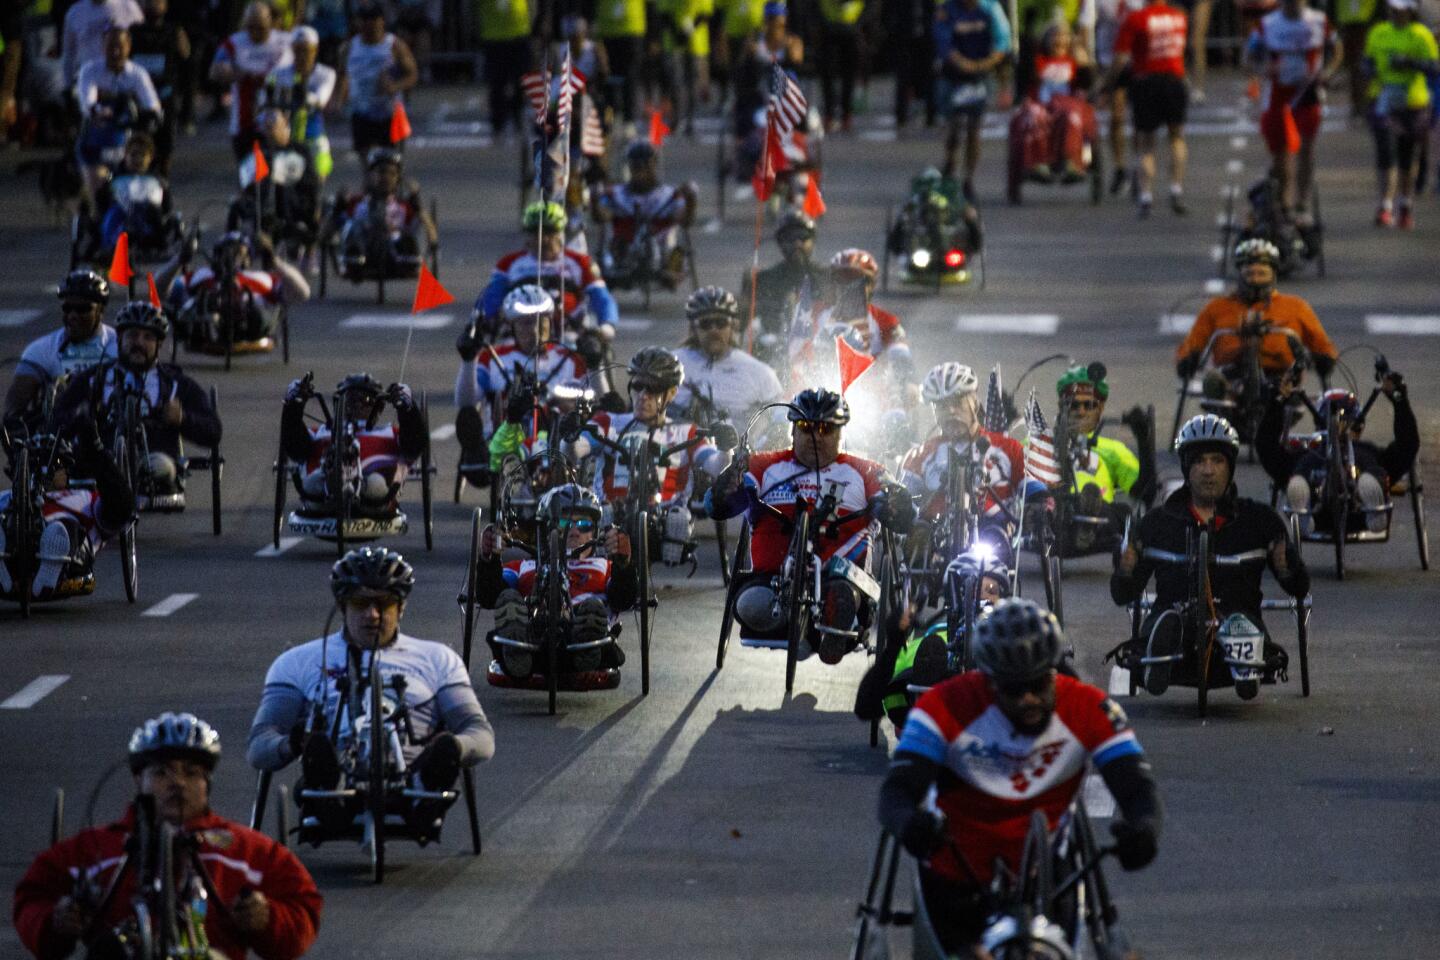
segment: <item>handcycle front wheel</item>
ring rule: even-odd
[[[742,570],[749,555],[750,537],[750,527],[748,517],[742,523],[741,531],[737,540],[732,562],[730,568],[731,572],[727,588],[716,658],[716,671],[723,668],[729,639],[735,620],[735,609],[738,587],[742,577]]]
[[[648,511],[640,510],[636,520],[636,540],[633,545],[636,552],[637,574],[639,581],[639,610],[642,696],[648,696],[650,685],[650,653],[652,622],[653,586],[651,578],[649,545],[650,519]]]
[[[369,694],[370,723],[369,728],[369,770],[367,796],[367,810],[370,821],[372,881],[377,885],[383,883],[385,868],[385,833],[386,786],[385,781],[386,758],[385,753],[387,743],[383,719],[383,677],[379,671],[375,653],[372,652],[370,661]]]
[[[789,598],[788,609],[789,632],[787,637],[785,689],[786,694],[792,692],[800,647],[807,639],[809,630],[810,600],[808,590],[810,584],[809,567],[809,542],[810,514],[803,510],[799,515],[792,536],[792,544],[790,556],[790,579],[784,586]]]

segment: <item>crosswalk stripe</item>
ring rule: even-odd
[[[1227,160],[1226,169],[1228,174],[1237,175],[1243,172],[1244,168],[1244,161],[1237,159]]]
[[[416,330],[431,330],[444,328],[454,321],[454,314],[426,312],[418,315],[404,314],[355,314],[340,322],[341,328],[358,329],[406,329],[413,323]]]
[[[1368,334],[1389,335],[1422,335],[1431,336],[1440,335],[1440,315],[1368,314],[1365,318],[1365,327]]]
[[[432,430],[430,434],[432,440],[437,441],[442,441],[447,440],[455,435],[456,429],[454,423],[446,423]]]
[[[198,593],[177,593],[169,596],[163,600],[142,612],[141,616],[152,617],[168,617],[198,598]]]
[[[1233,150],[1242,150],[1246,148],[1248,141],[1246,136],[1232,136],[1230,143]]]
[[[1166,313],[1159,316],[1158,333],[1166,335],[1184,335],[1189,331],[1193,324],[1195,318],[1192,314],[1172,313]]]
[[[303,538],[299,537],[290,536],[280,538],[278,549],[273,543],[267,544],[255,553],[255,557],[273,557],[281,555],[301,542]]]
[[[13,710],[28,709],[68,681],[71,675],[41,675],[1,703],[0,709]]]
[[[954,325],[957,332],[997,333],[1006,333],[1039,336],[1052,336],[1057,332],[1060,324],[1060,316],[1053,314],[971,314],[958,316]]]
[[[18,327],[26,325],[38,318],[41,314],[41,310],[27,309],[19,309],[17,310],[0,310],[0,328]]]

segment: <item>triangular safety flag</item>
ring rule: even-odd
[[[398,144],[409,138],[412,134],[412,128],[402,101],[397,101],[394,108],[390,124],[389,136],[392,144]]]
[[[842,337],[836,337],[837,358],[840,376],[840,390],[842,397],[849,386],[874,364],[875,357],[857,350]]]
[[[455,298],[444,288],[426,266],[421,263],[419,278],[411,314],[416,314],[432,308],[454,302]]]
[[[254,170],[252,183],[257,183],[267,178],[270,173],[270,168],[260,147],[258,141],[252,144],[252,151],[254,166]]]
[[[150,303],[158,309],[163,309],[162,302],[158,292],[153,273],[147,272],[146,276]]]
[[[113,251],[112,260],[108,273],[108,279],[113,283],[128,286],[133,274],[130,263],[128,233],[122,231],[118,237]]]
[[[662,147],[665,137],[672,132],[670,127],[665,122],[660,110],[652,110],[650,114],[649,127],[649,142],[656,148]]]
[[[812,219],[817,219],[824,215],[827,209],[820,191],[816,176],[812,173],[807,176],[807,187],[802,207],[804,214]]]
[[[762,202],[768,201],[773,191],[777,174],[787,169],[789,165],[786,159],[778,130],[772,119],[767,123],[767,131],[765,145],[752,176],[752,183],[757,199]]]

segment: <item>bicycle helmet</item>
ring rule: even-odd
[[[972,368],[954,361],[937,365],[928,372],[921,385],[922,398],[929,403],[936,403],[953,396],[963,396],[976,394],[978,387],[978,380]]]
[[[350,374],[337,384],[335,393],[344,393],[351,394],[358,393],[369,399],[375,399],[381,396],[385,391],[384,387],[376,380],[367,373]]]
[[[976,623],[974,656],[977,668],[994,680],[1002,682],[1023,682],[1037,679],[1055,667],[1060,660],[1064,639],[1062,630],[1054,615],[1029,599],[1013,598],[1002,601]]]
[[[167,711],[154,718],[146,721],[132,733],[128,748],[130,769],[136,774],[152,763],[177,758],[199,762],[209,770],[214,769],[221,755],[221,745],[218,733],[211,725],[188,712],[176,713]]]
[[[802,391],[794,397],[787,415],[790,422],[824,422],[842,426],[850,421],[850,410],[844,398],[838,393],[822,388],[813,388]]]
[[[654,162],[658,157],[658,152],[654,145],[647,140],[634,140],[626,148],[624,156],[626,165],[637,165]]]
[[[522,228],[528,231],[532,231],[543,225],[546,231],[557,232],[563,229],[566,223],[566,215],[564,209],[559,203],[551,202],[534,202],[525,207],[522,217]]]
[[[1190,458],[1201,452],[1217,450],[1225,455],[1233,472],[1239,449],[1240,441],[1238,433],[1228,421],[1221,417],[1208,413],[1193,417],[1184,424],[1177,435],[1174,448],[1181,461],[1182,472],[1189,474]]]
[[[555,311],[555,302],[552,296],[541,287],[531,284],[523,284],[510,291],[503,300],[501,311],[504,321],[508,323],[530,323],[550,318]]]
[[[1001,594],[1005,597],[1010,597],[1010,577],[1008,567],[1001,561],[991,556],[987,556],[972,549],[960,554],[949,562],[946,572],[947,576],[969,579],[979,576],[992,578],[1001,584]]]
[[[110,284],[104,277],[92,270],[83,268],[71,271],[57,287],[57,295],[60,300],[79,300],[89,302],[103,307],[107,305],[110,295]]]
[[[113,323],[114,328],[121,333],[130,328],[136,328],[149,330],[162,340],[168,335],[170,324],[165,312],[147,301],[137,301],[128,302],[117,315]]]
[[[398,169],[403,169],[403,155],[398,151],[389,147],[378,146],[371,149],[366,156],[366,170],[369,171],[386,164],[394,165]]]
[[[249,245],[247,237],[239,231],[229,231],[221,236],[212,246],[210,257],[212,261],[217,262],[224,260],[228,257],[232,258],[243,251],[247,255],[249,251]]]
[[[1358,398],[1354,393],[1342,388],[1334,388],[1324,392],[1316,409],[1317,416],[1322,427],[1328,423],[1331,411],[1335,410],[1345,415],[1353,422],[1358,417],[1359,409]]]
[[[874,282],[880,270],[874,256],[867,251],[857,248],[847,248],[836,253],[830,261],[829,266],[832,273],[851,273],[863,278],[869,282]]]
[[[1102,363],[1094,362],[1088,365],[1075,365],[1068,368],[1057,381],[1057,394],[1062,397],[1072,390],[1079,392],[1092,391],[1102,401],[1108,400],[1109,388],[1106,379],[1107,369]]]
[[[644,348],[635,354],[630,361],[627,368],[631,380],[650,385],[655,385],[664,390],[677,388],[684,382],[684,368],[674,353],[662,347],[651,346]]]
[[[692,322],[708,316],[724,316],[733,322],[738,316],[739,308],[736,298],[728,291],[718,286],[711,285],[698,288],[687,300],[685,310],[687,321]]]
[[[1260,237],[1255,237],[1243,241],[1236,246],[1233,252],[1233,260],[1237,267],[1242,267],[1251,263],[1260,262],[1268,263],[1272,268],[1276,268],[1280,262],[1280,252],[1277,246],[1268,240]]]
[[[351,550],[332,567],[331,590],[338,602],[358,591],[365,590],[388,593],[402,599],[407,598],[414,586],[413,567],[397,552],[386,548],[369,546]]]
[[[537,506],[539,516],[555,520],[563,517],[578,516],[588,517],[598,523],[602,516],[601,504],[596,494],[589,488],[573,483],[567,483],[553,488],[542,495]]]
[[[789,208],[781,216],[775,231],[775,236],[777,240],[796,235],[803,239],[814,239],[816,232],[816,228],[814,220],[799,209]]]

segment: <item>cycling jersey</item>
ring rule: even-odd
[[[789,547],[790,533],[768,507],[773,507],[786,517],[795,517],[797,501],[804,500],[813,505],[833,490],[836,495],[835,517],[843,518],[864,512],[881,494],[886,471],[880,463],[842,452],[833,463],[817,471],[796,461],[793,450],[777,450],[752,455],[739,492],[723,500],[707,494],[707,507],[712,517],[723,520],[747,512],[752,525],[751,560],[756,573],[775,573],[780,569]],[[839,524],[831,537],[828,532],[818,537],[817,556],[823,562],[836,555],[863,565],[871,538],[879,523],[873,517]]]
[[[353,435],[358,445],[359,464],[362,475],[367,475],[383,469],[406,466],[408,462],[400,447],[400,427],[392,422],[369,429],[357,429]],[[327,425],[321,424],[310,428],[311,445],[309,454],[304,463],[304,470],[307,476],[323,471],[325,456],[334,440]]]
[[[283,276],[277,272],[248,269],[236,273],[235,282],[243,291],[245,298],[266,306],[276,306],[284,301]],[[193,297],[202,291],[218,291],[219,282],[212,268],[207,265],[181,275],[174,281],[174,288],[187,297]]]
[[[1298,18],[1289,18],[1282,9],[1266,15],[1249,38],[1248,46],[1251,56],[1263,60],[1270,84],[1267,100],[1269,110],[1284,106],[1305,86],[1317,77],[1326,50],[1333,45],[1333,37],[1327,18],[1322,11],[1306,7]]]
[[[919,502],[921,516],[940,516],[946,512],[945,487],[949,450],[959,459],[958,467],[973,455],[970,442],[947,443],[943,437],[935,436],[924,443],[911,448],[900,464],[899,479]],[[1014,495],[1014,480],[1024,478],[1024,450],[1017,440],[982,428],[979,432],[990,444],[984,455],[984,513],[988,515],[999,514],[1002,505]]]
[[[67,521],[78,531],[80,540],[88,543],[93,547],[98,547],[102,539],[98,526],[100,495],[96,490],[86,487],[77,487],[45,491],[41,511],[42,519],[47,522],[54,520]],[[12,489],[0,490],[0,516],[6,514],[12,502]]]
[[[1183,78],[1185,74],[1184,56],[1187,40],[1188,21],[1185,12],[1158,0],[1140,9],[1131,12],[1121,24],[1115,43],[1115,55],[1129,55],[1134,75],[1167,74]]]
[[[1253,311],[1274,327],[1294,331],[1310,354],[1335,359],[1338,353],[1310,306],[1302,298],[1277,292],[1272,294],[1267,303],[1247,305],[1233,295],[1212,299],[1200,313],[1186,338],[1176,349],[1177,362],[1192,356],[1197,358],[1217,330],[1238,330],[1248,314]],[[1295,362],[1289,339],[1282,333],[1270,332],[1259,343],[1260,365],[1269,374],[1279,374],[1289,369]],[[1244,349],[1240,336],[1226,336],[1217,338],[1212,353],[1212,362],[1217,366],[1229,365],[1242,359]]]
[[[1055,57],[1040,55],[1035,58],[1035,87],[1031,95],[1042,103],[1048,103],[1053,96],[1067,94],[1071,92],[1077,70],[1077,64],[1074,58],[1069,56]]]
[[[861,340],[860,347],[874,357],[891,350],[908,356],[910,352],[904,329],[897,316],[872,304],[868,308],[866,317],[857,321],[835,319],[833,306],[821,303],[814,308],[814,328],[819,331],[824,331],[834,326],[841,326],[857,331]]]
[[[561,258],[542,262],[527,250],[516,251],[501,258],[492,272],[490,279],[477,301],[476,307],[484,318],[491,319],[499,315],[505,297],[511,289],[522,284],[535,283],[538,275],[541,285],[548,290],[557,287],[562,277],[565,291],[563,309],[565,316],[570,317],[579,306],[579,295],[584,294],[587,305],[601,326],[613,326],[618,319],[618,309],[597,266],[586,255],[567,249]]]
[[[599,206],[610,214],[614,241],[626,245],[633,239],[642,220],[654,235],[667,234],[675,229],[687,212],[689,202],[675,186],[660,184],[645,192],[636,192],[627,183],[609,187],[599,198]]]
[[[316,63],[308,76],[298,78],[293,64],[280,67],[268,76],[266,82],[266,102],[286,111],[291,119],[293,140],[298,143],[313,143],[325,134],[323,113],[333,95],[337,80],[336,72],[324,64]]]
[[[600,557],[590,557],[567,561],[569,598],[573,604],[592,597],[606,599],[606,591],[610,582],[612,565],[610,560]],[[506,586],[515,589],[524,597],[529,597],[534,591],[538,567],[536,561],[528,559],[504,563],[502,574]]]
[[[96,104],[110,103],[126,97],[133,97],[140,111],[153,113],[158,117],[164,113],[161,102],[149,75],[143,68],[128,59],[119,71],[111,71],[103,59],[89,62],[80,69],[75,86],[76,97],[82,113],[87,115]]]
[[[480,352],[474,361],[461,361],[455,389],[456,407],[477,405],[483,400],[507,396],[510,386],[525,372],[533,372],[539,386],[569,380],[584,381],[589,370],[580,355],[559,344],[549,343],[540,348],[538,354],[524,352],[511,342],[488,348]],[[488,417],[490,412],[487,408],[483,413]]]
[[[40,380],[47,385],[53,383],[63,376],[116,357],[118,338],[115,330],[103,322],[93,337],[82,341],[71,341],[65,328],[60,328],[33,341],[24,349],[15,372]]]
[[[1038,734],[1021,733],[1001,712],[984,674],[974,670],[943,682],[924,693],[910,712],[896,751],[897,760],[910,753],[942,766],[948,774],[937,799],[954,845],[932,856],[928,868],[939,876],[969,883],[969,875],[958,865],[952,849],[960,850],[981,885],[991,878],[994,858],[1002,858],[1012,870],[1017,869],[1032,811],[1041,810],[1054,830],[1079,791],[1089,764],[1101,768],[1124,756],[1144,756],[1122,709],[1097,688],[1060,674],[1055,678],[1056,705],[1048,726]]]
[[[680,409],[690,409],[697,396],[713,407],[717,416],[743,426],[760,406],[784,399],[782,387],[776,374],[770,366],[737,349],[729,349],[722,358],[713,360],[702,351],[693,347],[685,347],[675,351],[686,376],[673,404]]]
[[[1131,450],[1118,440],[1097,434],[1092,435],[1077,451],[1081,459],[1073,468],[1076,491],[1081,490],[1091,484],[1098,486],[1105,502],[1113,502],[1116,493],[1128,493],[1138,478],[1140,470],[1139,460]]]
[[[295,958],[307,953],[316,936],[324,900],[299,859],[280,842],[209,811],[183,824],[183,833],[195,842],[198,859],[213,883],[214,892],[225,905],[233,904],[246,889],[258,891],[268,902],[269,922],[262,932],[242,936],[224,921],[222,912],[213,905],[206,910],[201,890],[193,910],[203,917],[204,935],[213,951],[232,960],[244,960],[252,951],[264,958]],[[110,907],[99,922],[110,929],[130,918],[136,890],[136,868],[127,857],[137,825],[133,808],[121,819],[104,827],[86,829],[50,848],[33,862],[15,890],[14,923],[21,940],[34,956],[48,958],[67,956],[74,944],[63,942],[54,931],[51,918],[61,898],[74,897],[80,881],[97,903],[105,894],[122,864],[129,864],[123,880],[106,901]],[[193,889],[187,863],[179,868],[186,881],[180,889]]]
[[[414,232],[419,227],[420,204],[418,194],[412,193],[407,196],[392,194],[380,198],[367,193],[347,197],[344,205],[347,217],[352,222],[367,221],[375,204],[383,203],[382,219],[393,240],[401,234]]]
[[[693,485],[692,469],[700,469],[713,476],[723,469],[729,459],[706,438],[671,456],[666,464],[655,466],[659,484],[659,504],[688,504]],[[674,446],[697,437],[699,430],[693,423],[668,421],[657,427],[648,428],[630,413],[613,414],[601,412],[593,415],[591,432],[613,442],[624,442],[628,439],[648,436],[651,442],[663,448]],[[592,446],[602,465],[594,477],[594,490],[604,504],[624,500],[629,491],[630,481],[629,465],[615,452],[597,443]]]
[[[111,25],[130,27],[143,22],[145,16],[136,0],[78,0],[66,11],[63,26],[62,55],[62,71],[65,84],[72,87],[83,66],[93,60],[101,60],[104,56],[104,35]]]
[[[231,92],[229,131],[232,136],[254,130],[259,98],[266,77],[278,68],[291,64],[293,60],[290,34],[272,29],[264,41],[256,44],[245,31],[234,32],[219,45],[213,61],[217,64],[225,63],[232,65],[236,73]]]

